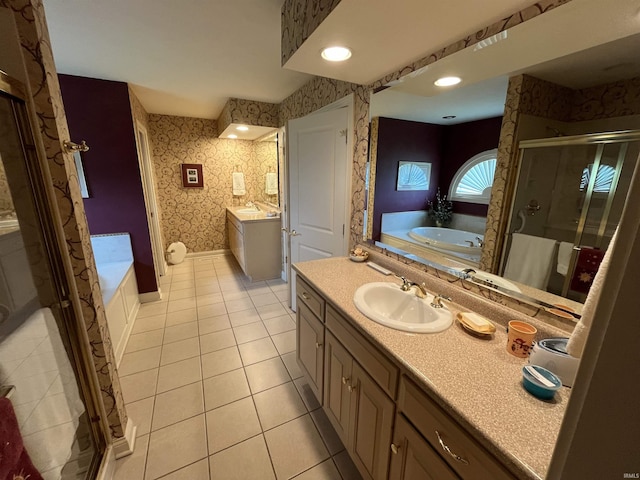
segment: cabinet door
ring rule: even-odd
[[[431,447],[427,441],[415,430],[402,415],[397,415],[395,425],[390,468],[389,480],[458,480],[457,476]]]
[[[307,379],[311,390],[320,403],[322,403],[323,381],[324,326],[306,306],[303,302],[299,302],[297,312],[297,351],[296,349],[297,360]]]
[[[333,335],[327,331],[326,335],[325,358],[325,379],[324,402],[325,411],[335,430],[344,444],[347,445],[348,435],[351,396],[352,369],[353,361],[351,356],[347,351]]]
[[[354,397],[351,401],[350,428],[350,439],[348,443],[354,462],[358,467],[363,477],[375,480],[387,479],[392,431],[395,412],[395,404],[360,366],[357,362],[353,362],[353,367],[351,395]]]

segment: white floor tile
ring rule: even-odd
[[[156,395],[155,400],[155,404],[153,410],[152,431],[177,423],[191,417],[204,413],[203,387],[200,381]]]
[[[158,382],[156,392],[161,393],[186,385],[196,382],[202,379],[201,367],[200,362],[200,358],[196,357],[188,359],[160,367],[158,374]]]
[[[211,478],[217,479],[218,478],[228,480],[270,480],[275,479],[275,477],[263,435],[258,435],[215,454],[210,457],[210,466]]]
[[[253,400],[249,397],[206,412],[209,454],[213,454],[261,433],[260,424],[254,406]]]
[[[262,427],[265,431],[306,414],[307,410],[298,393],[293,383],[289,382],[253,395],[255,404]]]
[[[244,370],[240,368],[235,370],[211,377],[204,380],[204,387],[205,407],[207,411],[217,408],[249,396],[251,392],[248,385]]]

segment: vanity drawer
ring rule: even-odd
[[[311,286],[298,275],[296,277],[296,295],[320,320],[324,322],[325,301]]]
[[[227,212],[227,218],[230,223],[242,234],[243,232],[243,225],[241,221],[237,219],[234,215],[229,212]]]
[[[330,305],[327,305],[326,312],[326,326],[343,345],[364,369],[392,399],[395,399],[399,374],[399,370],[388,358],[383,355],[364,337],[341,315]]]
[[[418,387],[404,376],[400,383],[400,389],[398,403],[398,408],[442,457],[458,474],[463,479],[488,479],[499,480],[515,478],[488,452]]]

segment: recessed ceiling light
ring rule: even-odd
[[[448,77],[442,77],[436,80],[434,83],[437,86],[442,87],[455,85],[461,82],[461,78],[459,77],[452,76]]]
[[[350,49],[346,47],[338,46],[334,46],[325,48],[321,53],[322,58],[328,61],[337,62],[345,61],[351,57],[352,53]]]
[[[448,116],[444,116],[441,118],[446,119],[452,119],[456,118],[456,115],[446,115]]]
[[[233,134],[229,134],[227,138],[233,139],[237,139],[238,138],[237,135]]]
[[[249,127],[242,125],[235,128],[239,131],[248,131],[249,129]]]

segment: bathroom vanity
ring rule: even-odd
[[[227,225],[230,249],[244,272],[251,281],[256,281],[279,278],[281,276],[282,268],[281,223],[279,214],[269,217],[266,210],[253,207],[227,207]]]
[[[413,480],[425,478],[452,479],[538,479],[545,478],[570,391],[563,387],[552,402],[543,402],[529,395],[521,385],[521,370],[526,361],[507,354],[505,329],[496,321],[498,331],[489,340],[471,336],[456,323],[444,332],[432,334],[410,334],[377,324],[360,313],[353,304],[354,293],[359,286],[370,282],[391,281],[400,285],[399,281],[342,257],[297,263],[297,359],[312,391],[319,401],[364,479],[400,479]],[[543,334],[561,335],[555,330]]]

